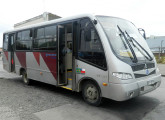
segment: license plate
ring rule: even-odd
[[[144,91],[147,91],[153,89],[154,87],[150,85],[146,85],[148,86],[144,86]]]

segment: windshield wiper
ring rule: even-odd
[[[138,42],[132,37],[130,37],[130,36],[127,32],[126,30],[125,32],[130,39],[133,45],[145,56],[148,60],[152,61],[153,59],[150,55]],[[148,56],[148,57],[145,55],[144,54],[133,42],[133,41],[145,52]]]
[[[125,35],[125,33],[121,30],[119,26],[117,25],[118,28],[121,33],[124,37],[124,38],[130,49],[132,53],[133,57],[134,58],[131,58],[133,62],[136,62],[134,63],[138,62],[137,58],[134,51],[127,38]]]

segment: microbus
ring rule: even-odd
[[[81,15],[65,18],[61,18],[20,28],[8,31],[3,34],[3,68],[9,72],[12,72],[22,76],[23,82],[28,85],[34,80],[64,88],[72,91],[81,92],[83,97],[86,102],[92,105],[99,105],[104,97],[110,99],[117,101],[124,101],[152,91],[159,87],[161,82],[161,75],[159,72],[156,61],[143,36],[133,23],[127,20],[115,17],[108,16],[84,14],[85,15]]]

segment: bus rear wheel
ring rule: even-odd
[[[30,79],[28,79],[27,74],[27,73],[28,72],[24,71],[23,70],[22,77],[24,84],[29,85],[30,85],[31,81],[30,83]]]
[[[83,86],[82,94],[84,99],[87,103],[95,106],[99,106],[101,103],[102,97],[101,96],[101,92],[98,86],[98,84],[97,86],[94,82],[90,81],[88,81],[84,83]]]

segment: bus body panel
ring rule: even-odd
[[[40,81],[41,77],[40,72],[40,57],[39,52],[28,52],[27,55],[27,73],[29,78],[32,79]],[[35,57],[36,54],[36,59]]]
[[[110,98],[116,101],[124,101],[138,96],[152,91],[159,87],[161,82],[161,75],[157,75],[156,77],[155,75],[153,76],[148,78],[147,76],[147,78],[143,78],[143,80],[132,83],[126,84],[118,84],[110,83],[107,88],[107,89],[105,90],[110,92],[103,92],[103,96],[107,98]],[[154,85],[155,82],[155,86],[150,85],[149,82],[152,81]]]
[[[17,57],[16,52],[14,52],[14,57],[15,55],[14,59],[15,57],[15,70],[16,74],[20,75],[21,74],[20,71],[22,67]]]
[[[98,69],[98,68],[86,63],[79,60],[75,60],[77,61],[76,65],[77,63],[76,74],[76,84],[78,84],[82,81],[81,80],[87,79],[90,80],[90,78],[93,80],[95,80],[99,86],[102,92],[105,92],[105,88],[108,86],[103,86],[103,83],[108,83],[108,77],[109,79],[108,74],[108,70],[104,70]],[[81,69],[82,70],[86,71],[84,72],[86,73],[81,73]],[[79,69],[80,71],[78,71]]]
[[[43,53],[38,52],[38,57],[34,57],[37,56],[35,51],[35,53],[31,52],[16,52],[15,58],[16,72],[17,74],[21,74],[20,73],[21,68],[25,69],[27,72],[28,77],[29,79],[33,79],[39,81],[50,84],[55,85],[57,84],[57,80],[56,75],[57,77],[56,64],[56,59],[52,58],[47,58],[48,59],[50,60],[44,60],[47,59],[44,57],[50,57],[51,54],[55,54],[57,53],[52,53],[50,54],[49,52],[41,52]],[[51,62],[50,59],[53,59]]]
[[[57,64],[56,58],[57,60],[56,53],[54,52],[41,52],[40,55],[40,73],[41,81],[44,81],[46,83],[56,85],[57,83],[57,66],[56,62]]]
[[[11,60],[9,59],[10,57],[10,52],[6,51],[3,51],[2,57],[3,61],[3,69],[4,69],[9,72],[10,72],[10,64],[9,64]]]

